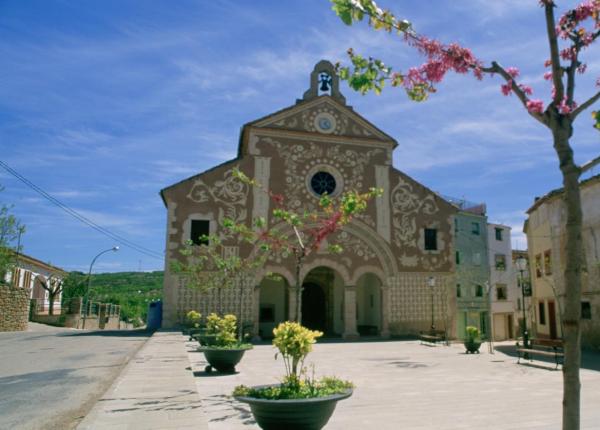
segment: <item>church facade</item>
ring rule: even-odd
[[[296,210],[316,210],[320,193],[326,191],[335,198],[348,189],[363,192],[372,187],[382,188],[384,195],[371,201],[367,210],[328,238],[328,243],[341,244],[342,254],[329,254],[325,248],[313,253],[306,260],[301,270],[303,324],[331,335],[352,338],[362,335],[409,335],[434,328],[455,335],[456,319],[455,268],[453,244],[455,207],[427,188],[392,166],[392,154],[398,143],[347,106],[331,62],[320,61],[310,76],[310,87],[294,105],[247,124],[242,128],[237,158],[163,189],[160,193],[168,212],[163,314],[163,327],[179,325],[187,311],[193,309],[205,314],[216,310],[214,294],[202,294],[188,287],[170,270],[169,261],[181,257],[179,251],[185,242],[203,233],[218,233],[220,224],[225,217],[250,225],[253,219],[263,216],[274,228],[276,223],[271,216],[271,201],[263,191],[239,182],[232,174],[236,168],[274,192],[285,196],[287,205]],[[278,323],[293,317],[295,305],[293,258],[274,254],[250,285],[224,291],[225,311],[238,314],[238,318],[255,334],[267,338]],[[225,251],[243,255],[251,251],[231,242]],[[278,278],[268,277],[268,273],[278,274]]]

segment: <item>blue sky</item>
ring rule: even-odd
[[[319,59],[344,60],[347,48],[379,57],[396,69],[405,70],[421,60],[396,38],[370,30],[365,25],[345,26],[331,10],[328,0],[268,1],[103,1],[0,0],[0,159],[59,200],[105,228],[160,254],[164,249],[166,214],[158,190],[235,156],[241,125],[295,103],[307,88],[311,69]],[[489,220],[510,225],[519,248],[526,247],[521,231],[524,213],[536,197],[561,184],[549,131],[527,116],[515,97],[502,97],[499,78],[478,82],[471,77],[450,75],[427,102],[418,104],[408,100],[401,91],[390,89],[380,96],[355,94],[342,83],[342,91],[355,110],[399,141],[393,165],[440,193],[487,203]],[[549,85],[542,79],[547,52],[543,16],[537,0],[433,0],[425,2],[390,0],[378,2],[411,21],[418,31],[448,42],[456,41],[472,48],[479,58],[521,68],[523,82],[533,86],[537,97],[548,100]],[[70,217],[0,168],[1,202],[14,204],[13,212],[28,226],[22,241],[27,254],[70,270],[86,270],[93,256],[117,243]],[[121,246],[121,252],[105,255],[95,264],[95,271],[162,270],[164,262]],[[588,112],[579,116],[572,142],[579,163],[600,154],[599,137]],[[593,93],[595,80],[600,74],[600,57],[597,45],[586,52],[588,72],[580,78],[577,90],[579,102]],[[557,1],[561,9],[575,6],[575,1]]]

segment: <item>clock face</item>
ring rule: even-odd
[[[334,132],[336,127],[336,121],[335,117],[331,114],[327,112],[321,112],[315,116],[314,121],[314,125],[316,130],[322,133],[329,134]]]
[[[330,130],[332,125],[330,119],[325,117],[323,117],[319,119],[319,128],[323,129],[324,130]]]

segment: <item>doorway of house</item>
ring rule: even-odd
[[[319,284],[312,282],[303,284],[302,299],[302,325],[312,330],[318,330],[322,332],[326,332],[327,299],[323,288]]]
[[[548,304],[549,324],[550,334],[550,338],[552,339],[556,339],[557,337],[556,317],[555,308],[555,304],[553,301],[549,301]]]

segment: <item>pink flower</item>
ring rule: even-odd
[[[545,80],[552,80],[552,72],[548,71],[549,72],[545,72],[543,76]]]
[[[577,72],[581,74],[585,73],[585,72],[587,68],[587,64],[583,63],[577,67]]]
[[[519,83],[519,88],[527,95],[532,95],[533,93],[533,91],[531,87],[526,85],[520,84]]]
[[[512,92],[512,81],[509,81],[505,84],[501,85],[501,91],[503,95],[507,96],[511,94]]]
[[[515,67],[508,67],[506,70],[509,75],[514,79],[518,77],[520,73],[519,69]]]
[[[527,101],[526,105],[529,112],[536,113],[540,114],[543,113],[544,107],[543,101],[538,99],[534,99],[536,100],[531,100]]]

